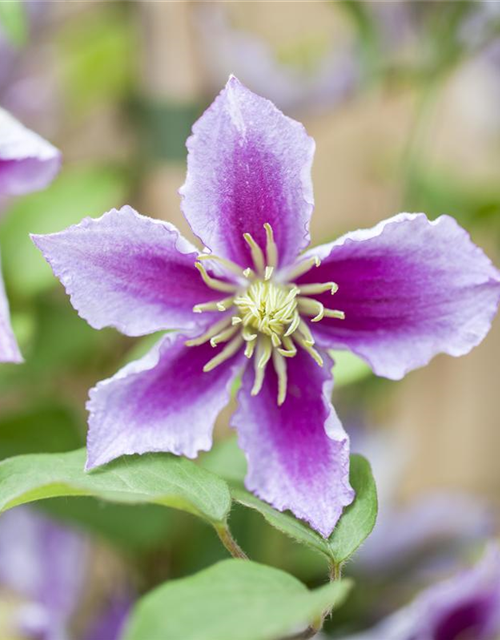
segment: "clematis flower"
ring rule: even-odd
[[[88,547],[83,537],[72,530],[60,527],[28,508],[16,508],[2,515],[0,522],[0,636],[8,638],[27,638],[35,640],[63,640],[67,638],[67,625],[77,606],[84,580]]]
[[[70,629],[72,619],[80,604],[87,577],[87,569],[91,550],[88,538],[73,530],[57,524],[27,507],[18,507],[3,514],[0,520],[0,637],[15,640],[76,640]],[[82,637],[86,640],[118,640],[132,602],[128,595],[115,593],[109,605],[105,606],[96,620],[91,618]]]
[[[0,108],[0,207],[5,197],[25,194],[45,187],[54,178],[60,167],[61,157],[58,150],[35,133],[27,129],[5,111]],[[21,362],[22,360],[10,323],[8,302],[5,293],[2,277],[0,272],[0,362]]]
[[[413,582],[435,581],[455,567],[464,554],[492,537],[497,527],[497,516],[496,509],[478,496],[455,490],[431,490],[402,504],[398,499],[397,489],[401,486],[411,444],[397,434],[376,429],[369,430],[358,422],[353,427],[349,424],[352,451],[363,454],[370,462],[376,483],[379,506],[374,530],[356,554],[351,570],[363,577],[369,576],[374,580],[401,579],[406,587]],[[468,514],[467,519],[463,517],[464,512]]]
[[[124,454],[164,451],[193,458],[201,451],[210,449],[214,419],[229,400],[232,380],[242,372],[242,385],[238,395],[239,407],[232,420],[248,460],[247,487],[280,510],[288,509],[328,537],[343,510],[355,497],[349,483],[349,440],[330,402],[333,384],[329,348],[351,349],[370,363],[376,373],[397,380],[413,368],[424,365],[439,351],[461,356],[479,343],[488,331],[500,299],[500,274],[454,219],[445,216],[432,223],[422,214],[401,214],[370,229],[347,234],[335,242],[301,253],[309,243],[309,222],[313,207],[311,168],[315,144],[300,124],[284,116],[272,103],[255,95],[232,76],[222,93],[194,126],[188,144],[188,174],[181,190],[183,213],[206,249],[201,253],[169,223],[143,217],[128,207],[110,211],[98,219],[87,219],[63,232],[32,237],[69,293],[74,308],[95,328],[113,326],[131,337],[173,328],[147,355],[91,389],[89,403],[88,470]]]
[[[434,585],[419,595],[413,603],[394,614],[369,631],[343,639],[346,640],[497,640],[500,635],[500,551],[496,545],[492,545],[477,565],[447,581]]]

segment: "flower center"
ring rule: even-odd
[[[205,283],[212,289],[231,294],[222,300],[196,305],[193,312],[215,311],[226,312],[221,320],[215,323],[202,335],[185,343],[189,346],[197,346],[209,341],[213,347],[226,342],[225,347],[205,365],[204,371],[210,371],[239,351],[243,346],[246,357],[254,359],[255,379],[251,393],[256,396],[262,388],[266,368],[271,357],[278,380],[278,406],[286,399],[287,383],[286,359],[297,355],[297,347],[304,349],[321,367],[323,363],[321,356],[314,347],[315,342],[305,317],[316,323],[325,317],[340,319],[345,318],[343,311],[327,309],[313,296],[329,291],[332,295],[339,289],[335,282],[297,286],[293,281],[321,263],[317,257],[300,261],[289,270],[286,283],[273,277],[278,263],[278,254],[271,225],[264,224],[267,242],[265,255],[250,234],[243,234],[250,249],[254,266],[244,269],[230,261],[211,254],[201,254],[195,264]],[[229,272],[237,277],[237,282],[222,281],[209,275],[203,264],[204,260],[218,262]]]
[[[299,291],[296,287],[288,287],[269,281],[256,280],[242,295],[235,297],[234,304],[238,310],[244,327],[247,327],[249,331],[260,332],[270,337],[275,347],[280,345],[281,339],[292,322],[298,317],[297,304],[297,295]]]

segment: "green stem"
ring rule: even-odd
[[[229,552],[232,557],[240,559],[248,560],[248,556],[244,552],[233,537],[227,524],[223,524],[215,527],[217,533],[222,543]]]

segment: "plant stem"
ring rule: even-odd
[[[232,557],[240,559],[248,560],[248,557],[235,540],[232,535],[227,524],[223,524],[215,527],[217,533],[221,541]]]

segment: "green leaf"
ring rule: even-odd
[[[376,487],[369,462],[362,456],[357,454],[350,457],[350,481],[356,493],[356,497],[353,503],[346,508],[341,518],[327,542],[330,556],[336,565],[341,564],[351,557],[373,530],[377,518],[378,504]]]
[[[107,210],[122,203],[127,189],[127,178],[126,173],[118,169],[106,167],[86,167],[72,168],[68,167],[47,190],[17,199],[2,222],[0,233],[5,278],[13,291],[29,296],[54,286],[57,282],[50,268],[29,238],[30,233],[49,233],[59,231],[72,224],[79,223],[84,216],[100,216]]]
[[[372,531],[375,524],[377,512],[377,498],[376,489],[370,466],[366,459],[359,455],[351,455],[350,480],[356,493],[356,497],[353,503],[345,509],[341,518],[329,539],[324,538],[306,524],[287,513],[279,512],[266,503],[260,500],[239,486],[233,486],[231,490],[234,499],[239,503],[245,506],[256,510],[273,526],[295,540],[326,556],[331,564],[338,566],[350,558]]]
[[[62,454],[37,454],[14,457],[0,463],[0,512],[24,503],[62,496],[92,496],[115,502],[160,504],[195,514],[214,524],[220,524],[226,520],[231,504],[229,490],[225,482],[187,459],[167,454],[153,454],[121,459],[88,473],[84,472],[85,449]]]
[[[28,33],[25,8],[20,0],[3,0],[0,4],[0,26],[5,32],[9,40],[15,45],[20,46],[25,44],[27,40],[27,33]]]
[[[293,577],[279,570],[248,561],[231,559],[219,563],[193,576],[163,584],[141,599],[132,614],[124,635],[124,640],[229,640],[274,640],[303,629],[320,618],[323,612],[341,603],[348,593],[351,586],[349,581],[334,582],[310,592],[305,586]]]

